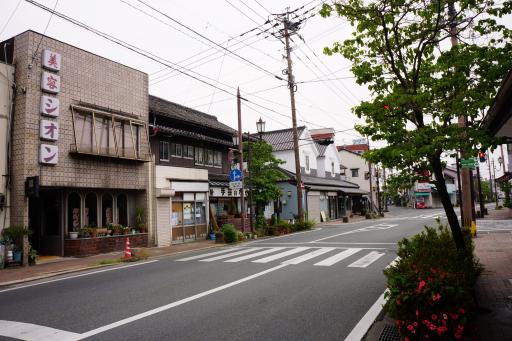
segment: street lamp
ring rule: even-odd
[[[259,135],[260,141],[262,140],[262,135],[265,131],[265,121],[263,121],[261,117],[260,117],[258,121],[256,123],[257,131]]]
[[[233,135],[235,136],[232,136],[233,145],[236,146],[237,149],[239,145],[239,139],[238,135]]]

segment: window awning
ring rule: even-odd
[[[430,196],[431,193],[429,192],[417,192],[416,191],[415,196]]]
[[[360,194],[358,195],[368,194],[368,191],[365,191],[358,188],[337,187],[333,186],[326,186],[310,185],[306,185],[306,186],[309,190],[318,191],[333,191],[342,192],[345,194]]]

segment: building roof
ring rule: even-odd
[[[492,135],[512,138],[512,70],[510,70],[503,80],[492,105],[483,120],[481,125],[491,131]]]
[[[197,125],[222,132],[226,134],[232,135],[236,134],[236,130],[218,121],[216,117],[184,106],[149,94],[149,113],[163,116],[189,124]]]
[[[272,146],[273,151],[277,151],[292,150],[293,148],[293,128],[277,130],[262,133],[262,138],[268,143]],[[302,126],[297,128],[298,137],[302,134],[306,127]]]
[[[325,152],[328,146],[329,145],[323,145],[316,141],[315,140],[315,144],[317,149],[319,153],[319,155],[317,156],[321,157],[325,155]]]
[[[149,124],[149,127],[156,131],[173,135],[187,137],[197,140],[216,143],[232,147],[233,145],[232,140],[226,139],[217,138],[198,133],[192,131],[180,129],[159,125]]]
[[[337,146],[337,149],[338,151],[343,150],[349,151],[355,153],[359,151],[363,151],[362,152],[370,150],[367,144],[354,144],[352,145]]]
[[[358,189],[359,185],[345,180],[319,177],[310,176],[302,174],[301,177],[302,182],[307,186],[315,186],[315,188],[322,186],[334,188],[339,188],[341,191],[343,188],[348,189]],[[284,175],[288,177],[288,180],[295,180],[295,174],[289,171],[282,168],[278,168]]]

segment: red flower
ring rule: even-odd
[[[414,330],[414,329],[413,325],[410,325],[410,323],[407,327],[408,330],[410,331]]]
[[[417,327],[418,325],[417,321],[416,323],[415,321],[413,324],[414,327]]]
[[[454,334],[455,339],[456,338],[457,339],[461,339],[461,334],[457,332]]]
[[[415,310],[417,311],[414,313],[416,313],[416,317],[419,317],[419,313],[420,315],[419,310]]]
[[[426,282],[423,280],[422,279],[419,283],[418,288],[416,290],[417,293],[420,293],[425,286],[426,286]]]
[[[432,299],[433,301],[437,301],[441,299],[441,295],[438,293],[434,295],[433,295]]]
[[[459,308],[458,311],[460,314],[464,314],[465,312],[466,311],[462,308]]]
[[[396,299],[396,304],[398,305],[402,304],[401,303],[400,299]]]
[[[437,333],[440,337],[441,335],[441,334],[447,331],[447,327],[443,326],[441,326],[437,328]]]
[[[410,341],[410,340],[406,335],[405,337],[405,341]]]
[[[428,324],[428,328],[431,330],[435,330],[437,328],[436,325],[435,326],[432,322],[429,326]]]
[[[455,320],[457,320],[459,317],[459,315],[455,313],[450,313],[451,318]]]
[[[443,314],[443,319],[445,320],[449,319],[448,318],[447,314]]]
[[[437,320],[437,318],[438,318],[436,314],[432,314],[431,319],[432,317],[433,322],[435,320]]]

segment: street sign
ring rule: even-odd
[[[238,190],[242,188],[242,181],[230,181],[229,184],[229,188],[232,189],[236,189]]]
[[[474,169],[477,163],[478,162],[474,159],[476,158],[469,158],[467,159],[461,159],[460,161],[462,169],[463,168],[465,168]]]
[[[242,180],[242,174],[241,170],[236,168],[231,170],[229,175],[231,183],[232,182],[238,182]]]

